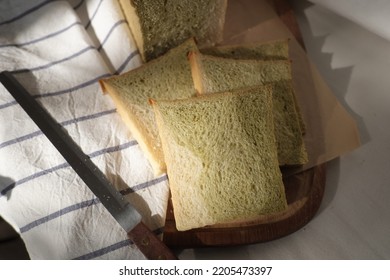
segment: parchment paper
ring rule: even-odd
[[[351,151],[360,146],[359,133],[355,121],[338,101],[313,64],[308,58],[304,50],[287,27],[280,19],[271,6],[264,0],[245,0],[241,1],[229,1],[228,11],[227,11],[223,45],[257,42],[262,42],[290,38],[290,58],[292,62],[292,70],[293,82],[296,96],[306,127],[304,138],[309,158],[309,162],[305,165],[289,171],[294,173],[305,170],[335,158]]]

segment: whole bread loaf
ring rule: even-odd
[[[193,52],[189,56],[195,87],[200,94],[207,94],[258,85],[272,84],[273,88],[273,111],[279,162],[280,165],[299,165],[307,163],[308,158],[302,135],[302,130],[297,110],[292,86],[291,65],[290,60],[267,61],[231,59],[211,56]]]
[[[282,179],[278,163],[273,121],[272,104],[272,88],[265,86],[239,90],[232,92],[212,94],[180,100],[152,100],[152,105],[154,109],[165,155],[177,230],[187,230],[214,224],[257,217],[262,214],[283,211],[287,206]]]
[[[99,82],[103,92],[108,93],[115,103],[117,110],[151,163],[156,175],[160,175],[166,171],[165,161],[157,128],[155,122],[154,113],[148,102],[148,98],[165,99],[169,99],[186,98],[192,96],[196,93],[192,79],[191,72],[187,56],[190,51],[196,51],[197,47],[193,39],[188,39],[187,41],[160,57],[135,69],[123,74],[100,80]]]
[[[163,54],[168,50],[179,45],[190,37],[195,37],[199,47],[210,46],[222,40],[227,4],[227,0],[156,0],[120,0],[120,2],[138,48],[144,61],[148,61],[157,57]]]

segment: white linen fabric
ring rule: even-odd
[[[118,115],[110,98],[101,93],[98,83],[99,79],[135,68],[142,63],[117,0],[79,0],[59,1],[35,0],[31,1],[17,0],[1,0],[0,5],[0,71],[9,70],[62,126],[82,149],[107,176],[127,200],[131,202],[141,212],[144,222],[158,234],[162,234],[169,191],[167,176],[154,177],[152,168]],[[12,225],[20,234],[32,259],[143,259],[143,255],[128,241],[126,233],[111,216],[2,85],[0,83],[0,215]]]

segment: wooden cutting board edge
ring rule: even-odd
[[[273,215],[261,216],[253,220],[234,223],[217,225],[195,229],[187,231],[178,231],[177,232],[171,203],[169,204],[163,240],[169,247],[174,248],[208,247],[241,245],[265,242],[278,239],[294,232],[300,229],[308,223],[315,215],[320,207],[324,192],[324,188],[326,180],[326,164],[322,164],[292,176],[286,179],[285,188],[288,193],[288,209],[282,213],[278,213]]]

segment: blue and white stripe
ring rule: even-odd
[[[145,222],[153,227],[158,234],[162,233],[168,189],[166,175],[155,178],[148,162],[120,119],[111,100],[100,92],[98,80],[114,74],[119,74],[139,66],[141,61],[125,20],[116,1],[100,0],[91,1],[77,0],[60,1],[46,0],[0,2],[0,70],[12,71],[15,76],[64,128],[114,184],[125,198],[137,206],[144,215]],[[53,259],[133,258],[140,255],[117,224],[59,154],[42,133],[1,85],[0,87],[0,176],[11,178],[0,182],[0,214],[19,228],[31,257]]]

